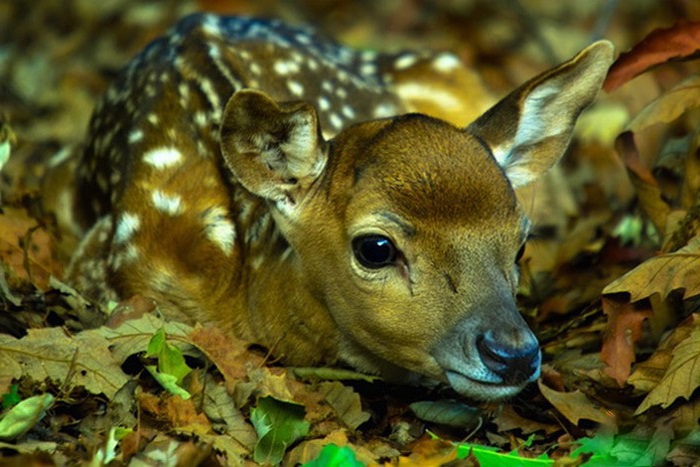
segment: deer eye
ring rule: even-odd
[[[352,244],[353,252],[358,262],[363,266],[370,269],[378,269],[395,263],[397,256],[397,249],[389,238],[379,235],[365,235],[353,239]]]

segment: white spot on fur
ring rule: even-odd
[[[449,72],[460,67],[461,63],[457,57],[452,54],[448,53],[442,53],[435,58],[432,62],[432,67],[436,70],[442,72]]]
[[[354,109],[348,105],[343,105],[342,107],[342,111],[343,115],[350,119],[354,119],[355,118],[355,114]]]
[[[206,210],[203,218],[204,232],[206,237],[220,248],[227,256],[232,253],[236,236],[235,227],[232,222],[228,219],[226,209],[219,207],[215,207]]]
[[[416,55],[403,55],[395,60],[394,65],[395,68],[400,70],[405,69],[411,66],[417,62],[418,58]]]
[[[373,118],[383,118],[392,116],[396,115],[397,110],[394,105],[385,103],[386,104],[380,104],[376,106],[373,112]]]
[[[330,113],[329,116],[329,120],[331,124],[334,128],[339,129],[341,128],[343,123],[341,117],[335,113]]]
[[[143,157],[144,162],[158,169],[164,169],[179,164],[182,159],[182,155],[180,151],[172,147],[160,147],[146,152]]]
[[[137,215],[126,212],[124,212],[120,217],[117,224],[114,236],[114,244],[124,244],[131,240],[133,236],[140,227],[140,221]]]
[[[142,130],[140,129],[136,129],[132,131],[131,131],[128,136],[128,142],[132,144],[136,143],[142,140],[144,135]]]
[[[274,71],[278,74],[282,76],[293,74],[298,72],[300,68],[297,62],[291,61],[287,61],[277,60],[273,66]]]
[[[320,97],[318,98],[318,102],[319,110],[320,110],[324,112],[330,109],[330,103],[328,99],[324,97]]]
[[[399,85],[396,89],[397,94],[405,101],[409,101],[413,100],[420,101],[429,101],[433,102],[442,108],[447,110],[460,108],[460,103],[456,96],[450,92],[429,86],[411,82]]]
[[[296,81],[290,80],[288,81],[287,82],[287,86],[290,91],[293,94],[297,96],[302,96],[304,93],[304,88],[302,84]]]
[[[170,215],[176,215],[182,213],[182,198],[178,195],[168,195],[159,190],[154,190],[152,193],[152,201],[156,209]]]

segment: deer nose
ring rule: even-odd
[[[513,339],[500,338],[491,331],[487,331],[477,339],[477,347],[482,361],[487,368],[503,379],[504,384],[513,385],[519,385],[535,378],[539,373],[541,355],[538,341],[530,331],[523,336],[518,344],[514,345],[509,343]]]

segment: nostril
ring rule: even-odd
[[[488,332],[477,338],[476,344],[483,364],[490,370],[502,378],[504,383],[513,385],[523,383],[535,375],[539,370],[541,356],[539,346],[536,340],[529,340],[525,345],[513,346],[497,340],[492,333]]]

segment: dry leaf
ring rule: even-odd
[[[582,391],[578,390],[571,392],[561,392],[555,391],[549,388],[540,381],[538,381],[538,386],[543,396],[565,417],[572,423],[577,425],[581,419],[591,420],[605,425],[616,426],[616,417],[614,413],[592,403]]]
[[[186,340],[186,336],[192,332],[192,327],[182,323],[165,321],[154,314],[148,313],[137,319],[130,319],[125,321],[118,327],[114,329],[107,327],[102,327],[96,331],[108,341],[113,354],[118,361],[122,362],[132,355],[137,353],[146,351],[149,342],[155,333],[160,329],[164,329],[168,339],[177,338],[181,340]]]
[[[634,135],[630,132],[625,132],[619,135],[615,143],[615,148],[622,159],[627,169],[638,196],[641,209],[661,235],[663,237],[666,227],[668,216],[671,210],[670,206],[663,200],[662,193],[657,181],[653,176],[650,170],[643,164],[634,140]]]
[[[674,352],[677,345],[688,337],[693,329],[700,323],[700,315],[695,314],[674,329],[658,346],[656,350],[649,359],[637,365],[634,371],[627,381],[638,390],[648,392],[655,388],[663,378],[668,368],[673,357]]]
[[[212,422],[223,425],[223,430],[225,434],[240,445],[238,450],[241,451],[241,447],[251,453],[257,439],[257,436],[251,424],[247,422],[245,418],[239,409],[235,407],[233,399],[226,390],[224,386],[220,384],[216,384],[211,376],[206,375],[206,382],[204,386],[204,392],[202,400],[203,404],[203,410]],[[232,446],[227,445],[229,450]]]
[[[683,297],[687,298],[700,294],[700,235],[690,241],[686,246],[675,252],[659,256],[649,259],[603,289],[603,294],[628,293],[632,303],[648,297],[656,292],[663,298],[673,291],[684,289]]]
[[[324,396],[329,405],[333,408],[342,422],[351,429],[354,430],[370,418],[370,414],[366,412],[362,411],[362,406],[359,395],[354,392],[352,388],[345,386],[339,382],[336,381],[332,382],[324,382],[319,385],[319,390]]]
[[[608,317],[608,330],[605,336],[601,350],[601,359],[607,366],[603,371],[615,380],[619,386],[623,386],[630,374],[631,365],[635,362],[634,344],[641,338],[643,321],[651,315],[651,309],[639,310],[631,303],[616,301],[608,297],[603,297],[603,311]]]
[[[610,92],[652,67],[666,62],[672,59],[694,57],[700,49],[700,23],[682,21],[668,29],[656,29],[649,34],[631,50],[620,55],[610,69],[603,87],[606,91]]]
[[[236,383],[246,377],[248,367],[258,367],[262,365],[263,358],[248,351],[248,343],[230,336],[225,336],[218,328],[196,326],[187,337],[190,342],[206,355],[209,360],[217,367],[224,377],[228,389],[232,392]]]
[[[0,334],[0,376],[15,378],[26,377],[33,381],[42,382],[48,379],[60,382],[69,382],[70,386],[81,386],[93,394],[103,394],[110,399],[129,381],[108,349],[109,342],[96,331],[85,331],[70,337],[60,328],[47,328],[43,329],[30,329],[26,337],[19,339],[6,335]]]
[[[667,370],[659,384],[651,391],[637,409],[636,414],[642,413],[655,405],[659,405],[663,408],[670,406],[676,399],[681,398],[689,399],[692,394],[700,385],[700,337],[700,324],[696,322],[694,328],[688,337],[681,342],[675,347],[671,361]]]
[[[689,78],[664,93],[649,104],[632,119],[627,126],[626,130],[636,132],[643,130],[654,124],[671,122],[680,116],[689,109],[700,106],[700,76],[695,75]]]

